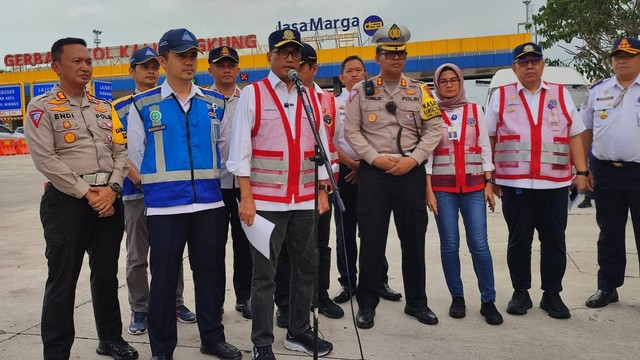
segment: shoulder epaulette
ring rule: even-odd
[[[600,79],[594,82],[588,86],[589,89],[593,89],[594,88],[605,81],[609,79],[610,78],[602,78],[604,79]]]

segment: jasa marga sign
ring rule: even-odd
[[[302,21],[289,23],[278,21],[276,28],[277,30],[286,29],[294,29],[300,32],[334,30],[348,31],[354,28],[358,28],[360,25],[360,19],[357,17],[333,18],[328,18],[318,17],[308,19],[308,21]]]

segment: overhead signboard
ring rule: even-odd
[[[15,116],[22,116],[23,114],[24,93],[22,84],[13,84],[9,85],[0,85],[0,117]]]
[[[95,80],[94,81],[94,96],[98,98],[103,99],[108,101],[112,101],[112,86],[110,82]]]
[[[55,85],[55,83],[33,83],[31,89],[31,96],[32,98],[43,94],[50,91]]]

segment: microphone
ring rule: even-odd
[[[302,81],[299,76],[298,72],[294,69],[290,69],[288,72],[288,78],[293,81],[294,85],[299,89],[301,89],[303,86]]]

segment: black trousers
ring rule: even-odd
[[[341,163],[339,173],[338,185],[341,197],[345,206],[345,212],[341,214],[337,209],[334,214],[336,227],[336,256],[338,269],[340,276],[338,280],[342,286],[348,289],[356,289],[358,248],[357,241],[357,228],[358,184],[352,184],[346,181],[345,177],[351,173],[351,169],[345,165]],[[388,283],[388,263],[385,255],[382,265],[384,269],[382,279],[382,283]]]
[[[331,256],[332,249],[329,247],[330,229],[334,196],[333,194],[329,194],[329,211],[319,216],[318,223],[317,239],[318,243],[318,300],[329,299],[328,291],[330,284]],[[282,247],[279,259],[275,278],[276,288],[274,296],[274,303],[278,306],[287,305],[289,300],[291,268],[290,257],[288,253],[287,247]]]
[[[591,168],[594,175],[595,187],[596,218],[600,231],[597,244],[599,269],[598,274],[598,288],[602,290],[611,290],[623,285],[626,263],[625,231],[629,212],[632,220],[636,249],[640,250],[640,163],[623,163],[623,167],[618,167],[609,162],[596,159]]]
[[[549,292],[558,293],[562,291],[562,281],[566,268],[566,252],[565,231],[567,223],[568,207],[568,187],[553,189],[525,189],[502,186],[503,195],[502,202],[502,210],[509,230],[507,258],[512,285],[515,290],[527,290],[531,288],[531,254],[534,230],[538,231],[541,253],[540,266],[542,289]]]
[[[375,309],[379,302],[380,281],[385,270],[381,265],[384,261],[387,238],[391,212],[393,212],[394,221],[401,244],[402,256],[402,271],[407,304],[413,308],[427,305],[426,289],[425,240],[428,219],[425,200],[426,178],[424,167],[420,165],[401,177],[388,175],[382,170],[361,162],[359,170],[358,209],[358,221],[361,237],[359,284],[357,288],[357,301],[361,309]]]
[[[238,204],[235,200],[240,198],[240,190],[236,188],[234,189],[222,189],[223,200],[225,204],[225,229],[224,233],[228,234],[229,223],[231,226],[231,231],[233,254],[233,284],[236,297],[236,302],[239,303],[249,299],[251,294],[251,286],[252,270],[253,266],[249,242],[241,226],[238,211]],[[226,285],[226,267],[225,262],[226,252],[227,236],[221,244],[217,252],[217,268],[221,297],[221,306],[224,305]]]
[[[151,349],[154,356],[165,355],[168,359],[172,356],[177,343],[177,329],[175,308],[177,283],[179,270],[182,266],[184,247],[188,244],[189,263],[192,271],[195,291],[195,300],[201,344],[210,347],[225,340],[224,328],[220,320],[221,299],[216,266],[217,251],[226,237],[224,230],[224,207],[190,213],[147,216],[147,226],[149,231],[151,280],[148,319],[148,330]]]
[[[75,335],[74,322],[74,310],[76,287],[85,252],[89,255],[91,295],[98,337],[102,340],[112,340],[120,338],[122,331],[121,315],[117,292],[118,288],[117,276],[119,252],[124,229],[124,221],[122,201],[118,198],[114,204],[115,212],[113,216],[102,218],[89,206],[86,198],[78,199],[58,191],[52,184],[48,183],[41,201],[40,214],[46,245],[45,255],[48,263],[48,273],[42,310],[41,334],[44,347],[44,359],[68,359]]]

